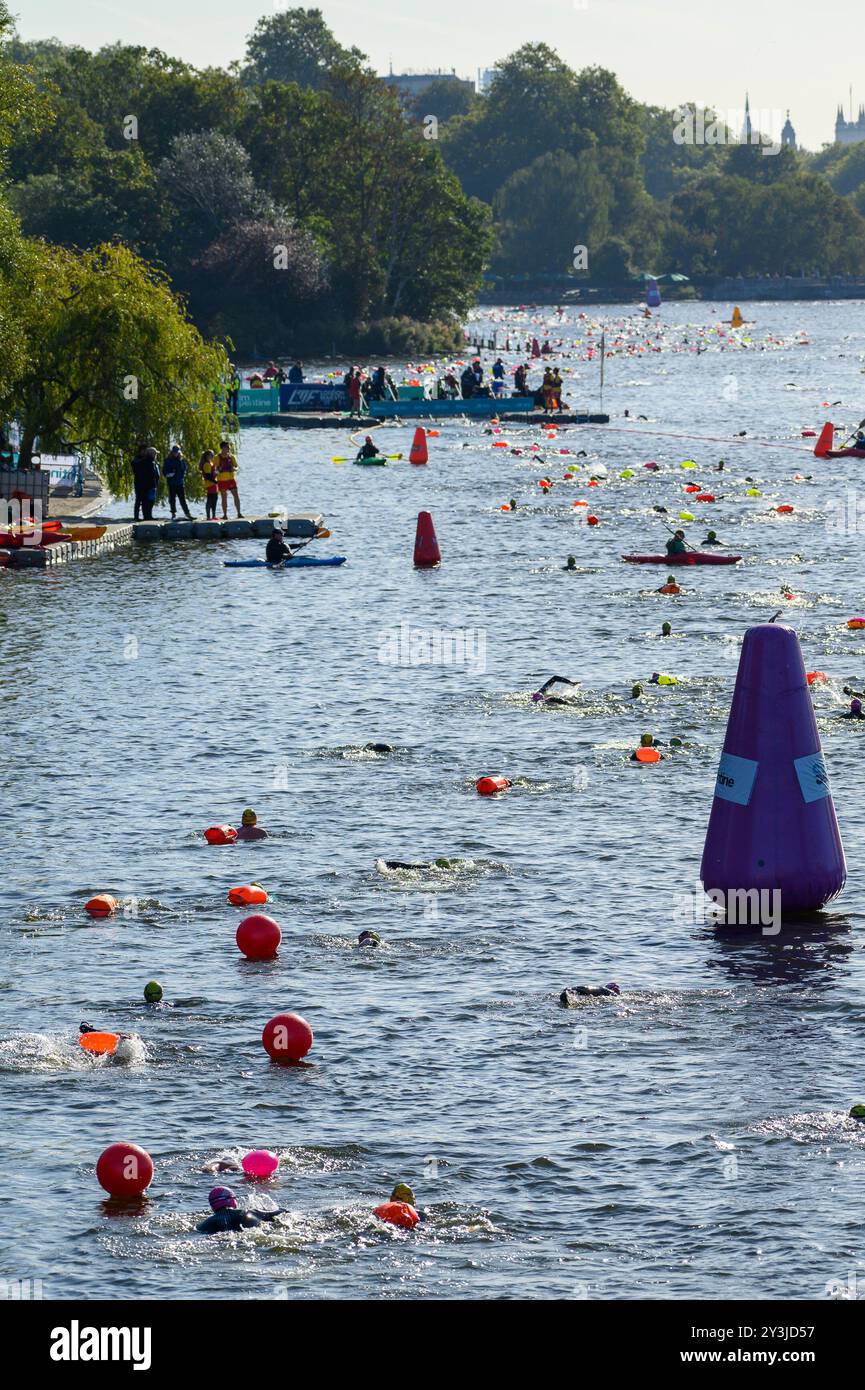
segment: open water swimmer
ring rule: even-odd
[[[200,1222],[196,1228],[198,1232],[209,1235],[250,1229],[272,1221],[284,1213],[284,1208],[278,1208],[274,1210],[242,1209],[238,1207],[236,1195],[230,1188],[216,1187],[209,1192],[208,1199],[213,1214]]]

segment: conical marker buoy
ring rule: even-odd
[[[441,564],[441,555],[431,515],[428,511],[422,511],[418,514],[414,554],[414,567],[433,567]]]
[[[834,440],[834,428],[831,422],[826,422],[823,427],[814,450],[815,457],[823,457],[833,448]]]
[[[767,925],[767,916],[777,931],[781,916],[819,909],[840,892],[846,880],[846,865],[797,634],[786,625],[764,624],[746,630],[700,869],[704,889],[733,925]]]
[[[418,426],[415,431],[413,443],[411,447],[409,458],[410,464],[420,465],[428,463],[428,450],[425,431],[423,427]]]

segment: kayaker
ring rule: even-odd
[[[252,808],[245,808],[242,813],[242,822],[241,827],[237,832],[237,841],[249,842],[268,838],[268,833],[257,825],[257,814]]]
[[[577,686],[581,683],[565,677],[554,676],[549,679],[537,690],[531,696],[533,702],[560,706],[574,703],[573,699],[557,696],[549,696],[546,692],[555,684],[559,683],[573,686]]]
[[[865,716],[861,699],[855,698],[851,701],[849,709],[841,713],[840,718],[862,720]]]
[[[292,552],[290,548],[285,542],[284,533],[281,527],[275,525],[271,536],[267,543],[265,557],[268,564],[275,565],[292,560]]]
[[[272,1221],[285,1210],[278,1208],[272,1211],[238,1208],[236,1196],[230,1188],[216,1187],[209,1192],[208,1199],[213,1214],[197,1225],[196,1230],[205,1234],[214,1234],[228,1231],[232,1232],[261,1225],[264,1221]]]
[[[666,550],[668,556],[678,555],[686,552],[687,548],[685,541],[685,532],[681,529],[677,529],[673,535],[666,541]]]
[[[214,459],[214,451],[206,450],[201,455],[199,463],[199,470],[205,489],[206,519],[216,519],[216,510],[218,494],[217,469]]]
[[[375,444],[370,436],[366,436],[365,441],[359,450],[356,457],[357,462],[367,459],[378,457],[378,448]]]
[[[224,520],[228,518],[228,497],[230,493],[233,497],[238,518],[243,517],[240,507],[236,476],[238,468],[237,460],[232,454],[228,441],[222,441],[220,445],[220,452],[216,461],[217,467],[217,480],[218,492],[222,502],[222,511]]]
[[[620,986],[614,982],[605,985],[588,986],[584,985],[564,989],[559,996],[561,1006],[567,1008],[576,1006],[582,997],[594,998],[615,997],[621,994]]]
[[[717,546],[722,544],[718,539],[715,530],[709,530],[707,535],[701,543],[704,546]]]
[[[176,519],[176,510],[179,503],[186,518],[192,520],[185,495],[185,482],[188,469],[188,465],[179,445],[175,443],[164,460],[162,469],[168,488],[168,499],[172,520]]]
[[[664,745],[660,741],[656,740],[651,733],[643,733],[640,739],[640,749],[653,748],[657,748]],[[639,762],[638,752],[636,749],[630,756],[631,761]],[[659,755],[659,759],[663,760],[663,755]]]

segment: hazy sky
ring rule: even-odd
[[[711,7],[682,0],[497,0],[492,4],[450,4],[428,0],[321,0],[318,6],[341,42],[361,48],[379,71],[452,69],[472,77],[525,42],[544,40],[574,67],[598,64],[613,70],[627,90],[640,100],[666,106],[694,100],[724,111],[741,108],[747,87],[753,108],[784,115],[788,106],[800,141],[813,150],[832,140],[838,101],[847,106],[852,81],[854,106],[865,100],[865,75],[856,82],[856,70],[863,68],[861,0],[824,0],[817,6],[805,0],[724,0]],[[117,41],[153,46],[200,66],[223,65],[242,56],[246,39],[259,17],[289,6],[252,0],[61,0],[7,0],[25,38],[55,37],[92,48]]]

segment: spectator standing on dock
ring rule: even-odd
[[[553,375],[551,370],[548,366],[544,372],[542,387],[543,398],[545,411],[549,412],[553,409],[554,395],[554,386]]]
[[[230,368],[228,399],[228,409],[230,413],[236,415],[238,403],[238,395],[241,384],[241,380],[236,368],[232,364]]]
[[[218,472],[214,457],[214,451],[207,450],[202,453],[199,463],[199,470],[205,487],[206,499],[206,519],[216,519],[216,512],[218,493],[218,487],[217,480]]]
[[[554,408],[560,412],[562,409],[562,397],[563,383],[560,372],[560,370],[557,366],[553,371],[552,375],[553,391],[554,389],[553,402]]]
[[[304,380],[304,375],[301,361],[296,361],[289,370],[288,377],[289,384],[302,384]]]
[[[228,519],[228,496],[230,492],[233,496],[238,518],[242,516],[236,479],[238,467],[237,461],[231,452],[229,442],[223,441],[220,446],[220,453],[216,461],[218,490],[222,503],[223,518]]]
[[[185,484],[188,467],[187,461],[183,455],[179,445],[174,444],[163,462],[163,472],[168,488],[168,500],[172,519],[176,519],[176,510],[179,502],[186,519],[193,520],[188,507],[185,491]]]
[[[527,374],[528,370],[528,364],[522,364],[517,367],[514,378],[514,388],[517,395],[529,394]]]
[[[361,411],[361,381],[359,369],[353,368],[350,374],[347,386],[350,409],[350,414],[355,415],[360,415]]]
[[[153,519],[153,508],[155,504],[160,475],[157,460],[157,450],[151,446],[142,445],[132,464],[134,487],[134,521],[142,518],[147,521]]]
[[[460,378],[460,382],[461,394],[463,399],[469,399],[474,395],[475,387],[475,377],[471,367],[467,365],[462,372]]]
[[[493,394],[496,396],[502,396],[504,389],[504,383],[505,369],[501,357],[498,357],[495,362],[492,368],[493,386]]]

